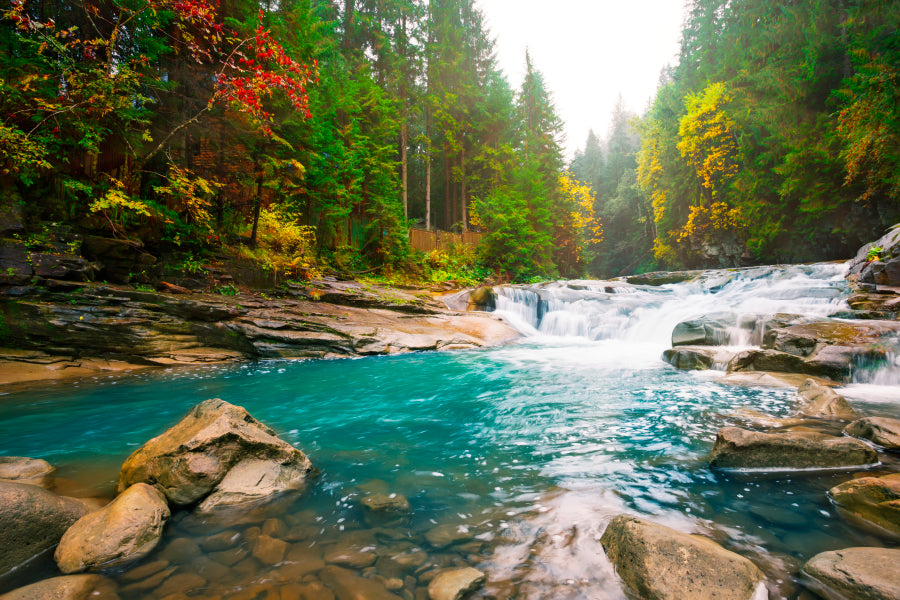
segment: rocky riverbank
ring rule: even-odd
[[[265,358],[338,358],[432,350],[472,348],[494,345],[515,339],[520,334],[495,316],[454,311],[428,294],[368,286],[356,282],[322,281],[267,292],[235,291],[235,295],[192,293],[178,287],[166,287],[168,292],[134,288],[130,286],[43,279],[40,286],[6,286],[0,295],[0,384],[119,372],[151,366],[196,365]]]

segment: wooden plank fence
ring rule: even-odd
[[[485,234],[480,232],[453,233],[449,232],[410,228],[409,233],[410,246],[415,250],[426,253],[436,249],[441,250],[449,250],[456,246],[467,246],[474,249],[480,244]]]

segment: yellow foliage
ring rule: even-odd
[[[310,278],[318,275],[317,264],[315,256],[316,236],[315,227],[300,225],[290,214],[276,206],[261,208],[257,231],[257,247],[256,251],[244,250],[254,258],[262,262],[269,268],[286,276]]]
[[[169,163],[168,167],[168,185],[154,188],[155,192],[161,196],[169,199],[169,203],[176,211],[185,215],[186,221],[206,230],[212,230],[211,216],[209,209],[211,205],[211,200],[224,185],[213,180],[204,178],[185,168]]]
[[[593,199],[591,195],[590,187],[576,180],[569,172],[560,174],[558,181],[559,188],[565,205],[571,207],[571,217],[574,229],[576,244],[579,252],[583,252],[586,247],[601,242],[603,238],[603,229],[601,221],[595,214]]]
[[[680,120],[678,149],[683,157],[687,159],[697,172],[703,186],[715,197],[722,186],[738,172],[737,156],[739,148],[735,137],[736,123],[724,110],[731,101],[723,82],[709,84],[700,94],[688,94],[685,99],[687,112]]]
[[[717,202],[708,207],[702,206],[692,206],[687,223],[678,235],[678,240],[681,241],[692,236],[700,234],[706,234],[719,231],[736,231],[743,228],[745,223],[739,208],[729,208],[725,202]]]

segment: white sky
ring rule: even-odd
[[[475,0],[485,15],[487,26],[496,40],[496,52],[499,64],[515,91],[520,87],[524,71],[526,45],[530,51],[533,63],[543,74],[560,116],[565,122],[567,154],[571,156],[577,148],[583,148],[590,128],[602,138],[606,135],[617,98],[620,92],[629,111],[642,114],[655,94],[661,68],[676,61],[683,18],[683,2],[679,0]]]

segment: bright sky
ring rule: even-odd
[[[476,0],[495,39],[498,62],[514,89],[520,88],[524,70],[526,45],[530,51],[533,63],[543,74],[560,116],[566,123],[566,152],[571,156],[577,148],[583,148],[590,128],[602,138],[606,135],[617,98],[620,92],[628,110],[640,114],[646,109],[656,90],[661,68],[676,61],[683,18],[683,2],[679,0]]]

